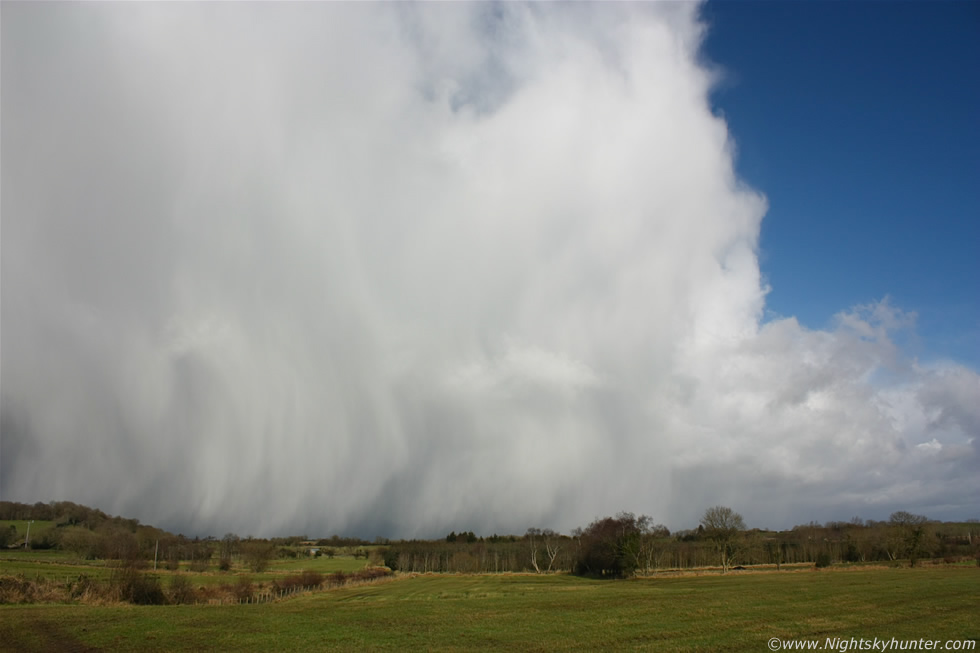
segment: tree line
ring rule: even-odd
[[[904,511],[893,513],[888,521],[866,521],[856,518],[848,522],[808,523],[783,532],[746,528],[742,516],[730,508],[718,505],[705,511],[697,528],[674,533],[648,516],[625,512],[595,520],[588,527],[563,535],[548,529],[531,528],[522,536],[478,538],[453,532],[443,540],[419,540],[392,542],[383,552],[384,562],[390,569],[422,573],[431,572],[488,573],[511,572],[568,572],[598,577],[623,577],[641,573],[711,567],[720,567],[724,573],[732,568],[752,565],[817,564],[908,561],[913,566],[923,559],[938,559],[948,562],[974,558],[980,566],[980,522],[938,522]]]
[[[295,557],[304,545],[331,556],[335,551],[367,557],[369,548],[377,561],[396,571],[486,573],[515,572],[555,573],[568,572],[599,577],[620,577],[666,570],[719,567],[725,572],[733,567],[759,565],[855,563],[906,560],[912,565],[923,559],[960,560],[974,557],[980,565],[980,522],[937,522],[905,511],[893,513],[888,521],[853,519],[847,522],[808,523],[783,532],[747,528],[741,515],[729,507],[717,506],[705,510],[696,529],[673,532],[648,516],[626,512],[596,520],[565,535],[549,529],[529,528],[523,535],[478,536],[471,531],[453,531],[439,540],[389,540],[378,537],[373,544],[363,539],[336,536],[312,541],[305,535],[271,538],[241,537],[231,532],[222,537],[190,538],[70,502],[26,504],[0,501],[0,520],[33,520],[53,522],[55,527],[42,530],[28,542],[18,538],[15,531],[0,529],[0,547],[58,548],[85,559],[154,560],[166,568],[176,569],[181,562],[189,562],[192,569],[203,571],[215,566],[228,571],[234,558],[255,571],[264,571],[274,557]]]

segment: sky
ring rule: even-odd
[[[884,519],[897,509],[952,521],[980,517],[980,376],[977,372],[977,173],[977,9],[966,3],[612,3],[608,4],[96,3],[2,3],[0,13],[0,499],[22,501],[70,500],[188,534],[437,537],[451,531],[522,533],[530,526],[568,531],[620,510],[650,515],[675,530],[694,527],[706,507],[728,504],[752,527],[787,528],[813,520]]]
[[[970,2],[758,2],[748,1],[708,3],[701,14],[710,27],[703,51],[722,76],[711,99],[714,111],[725,118],[736,144],[738,176],[766,194],[770,207],[761,229],[760,264],[771,286],[766,308],[774,316],[794,316],[810,328],[826,328],[840,308],[886,297],[918,317],[910,354],[924,360],[951,358],[977,367],[980,362],[980,306],[975,279],[980,278],[980,198],[974,181],[980,177],[980,86],[973,80],[980,57],[980,7]]]

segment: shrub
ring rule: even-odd
[[[5,548],[17,541],[17,532],[16,527],[12,524],[7,528],[0,528],[0,548]]]
[[[0,603],[47,603],[64,602],[70,599],[68,588],[65,584],[52,580],[39,577],[31,580],[22,575],[18,577],[8,576],[0,576]]]
[[[98,536],[87,529],[82,527],[70,527],[65,529],[62,535],[61,548],[72,553],[81,559],[91,559],[95,557],[95,552],[98,545]]]
[[[400,555],[398,551],[392,548],[386,548],[383,553],[383,564],[390,569],[396,571],[399,569],[398,562]]]
[[[823,568],[831,566],[831,557],[829,553],[823,552],[816,556],[815,567],[818,568]]]
[[[860,553],[854,543],[848,543],[847,548],[845,552],[843,557],[844,561],[849,562],[859,562],[861,558]]]
[[[54,529],[48,529],[50,530],[43,531],[36,537],[32,537],[30,541],[30,549],[46,550],[56,548],[59,544],[59,532]]]
[[[362,581],[360,582],[375,580],[379,578],[391,575],[391,571],[387,569],[379,567],[373,567],[371,568],[366,568],[352,573],[349,578],[350,581]]]
[[[244,576],[239,578],[239,579],[233,590],[234,597],[240,600],[251,597],[254,589],[252,582],[249,578]]]
[[[303,571],[302,573],[288,576],[281,580],[274,583],[274,589],[289,591],[299,588],[312,587],[320,587],[326,582],[326,578],[321,573],[314,571]]]
[[[196,601],[196,593],[189,579],[183,575],[178,574],[171,577],[169,592],[169,599],[171,604],[190,604]]]
[[[162,605],[166,603],[166,598],[161,588],[157,578],[133,568],[124,568],[116,576],[113,583],[118,590],[120,600],[139,605]]]
[[[22,577],[18,578],[10,576],[0,577],[0,604],[27,603],[32,601],[33,589],[31,582]]]
[[[95,590],[95,582],[85,575],[80,575],[76,582],[70,583],[68,584],[69,596],[73,599],[79,599],[91,593]]]
[[[313,587],[319,587],[323,585],[326,580],[322,573],[314,571],[303,571],[300,577],[301,584],[304,586]]]

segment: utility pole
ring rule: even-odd
[[[155,547],[154,564],[154,571],[158,570],[157,569],[158,547],[159,549],[159,541],[157,538]]]
[[[27,531],[25,539],[25,550],[28,549],[29,545],[30,526],[33,524],[34,520],[30,520],[28,524]]]

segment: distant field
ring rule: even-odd
[[[29,579],[39,578],[63,581],[74,580],[83,575],[93,579],[106,579],[112,572],[112,563],[102,560],[79,560],[67,552],[51,550],[6,550],[0,552],[0,575],[23,576]],[[272,560],[267,571],[255,574],[239,562],[228,572],[216,571],[217,560],[213,561],[210,571],[202,572],[190,571],[188,562],[181,563],[179,573],[188,577],[195,587],[235,583],[240,576],[247,576],[257,582],[270,582],[306,570],[328,574],[338,571],[349,572],[364,568],[369,563],[366,559],[349,556],[337,556],[333,558],[301,556],[297,558]],[[167,571],[161,561],[156,573],[164,582],[173,572]],[[152,571],[152,561],[149,565]]]
[[[331,559],[324,556],[317,558],[302,556],[295,559],[283,559],[273,561],[270,566],[270,572],[293,573],[297,571],[308,570],[318,571],[325,574],[337,571],[353,571],[364,568],[368,564],[368,560],[362,558],[358,559],[351,556],[337,556]]]
[[[568,576],[504,575],[426,575],[324,591],[269,604],[221,606],[108,607],[73,605],[0,606],[0,648],[15,650],[355,650],[677,650],[765,651],[770,637],[820,639],[834,637],[959,639],[980,637],[980,568],[934,568],[918,569],[861,569],[666,577],[620,581],[597,581]]]
[[[48,579],[63,580],[67,577],[76,578],[82,574],[93,578],[102,578],[110,572],[104,561],[80,561],[65,552],[53,551],[34,551],[20,552],[2,551],[0,555],[0,575],[18,576],[22,575],[29,579],[40,578]]]
[[[0,528],[7,529],[12,525],[16,528],[17,538],[24,538],[27,533],[29,523],[30,525],[30,533],[32,539],[43,532],[55,527],[55,521],[46,521],[36,520],[32,523],[28,520],[0,520]]]

